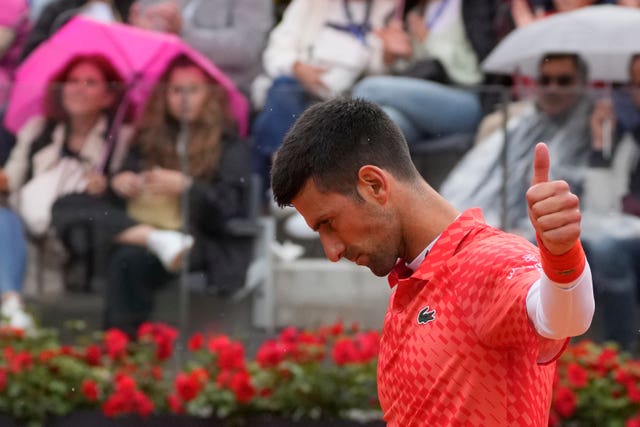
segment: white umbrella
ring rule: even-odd
[[[590,79],[608,81],[628,81],[630,55],[640,52],[640,9],[611,5],[598,5],[581,8],[571,12],[559,13],[514,30],[491,52],[482,65],[484,71],[494,73],[511,74],[516,72],[530,76],[536,76],[540,58],[547,53],[577,53],[588,63]]]

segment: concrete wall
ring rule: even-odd
[[[380,278],[373,275],[369,269],[344,261],[333,263],[324,259],[300,259],[294,261],[276,264],[274,268],[274,318],[276,327],[291,325],[302,327],[313,327],[334,322],[339,319],[349,323],[355,321],[368,328],[381,328],[390,292],[386,278]]]

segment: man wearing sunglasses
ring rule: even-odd
[[[533,173],[529,160],[533,154],[537,142],[546,141],[554,159],[550,174],[556,179],[564,179],[579,192],[588,161],[589,151],[589,120],[592,104],[586,95],[587,69],[581,58],[574,54],[562,53],[549,53],[540,60],[535,99],[521,102],[518,112],[509,116],[506,138],[507,171],[505,176],[502,155],[505,144],[505,134],[501,126],[478,141],[453,169],[440,188],[441,194],[459,209],[465,209],[477,206],[482,208],[488,223],[533,238],[523,197]],[[501,191],[506,183],[506,195]],[[501,115],[498,122],[502,122]]]

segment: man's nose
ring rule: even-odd
[[[335,262],[339,261],[342,258],[345,251],[345,245],[338,239],[328,236],[321,234],[320,238],[326,256],[330,261]]]

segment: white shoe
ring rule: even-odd
[[[29,331],[33,329],[35,323],[32,316],[25,311],[24,306],[20,298],[16,296],[10,296],[3,301],[0,310],[0,316],[6,320],[6,324],[14,328],[20,329],[25,331]]]
[[[299,258],[304,254],[305,250],[303,246],[295,244],[290,241],[286,241],[282,244],[274,240],[271,243],[271,249],[275,256],[280,260],[286,262],[292,261]]]
[[[167,271],[172,272],[177,272],[181,267],[183,258],[193,246],[194,240],[192,236],[177,231],[169,230],[155,230],[149,236],[147,242],[147,248],[157,256]]]

